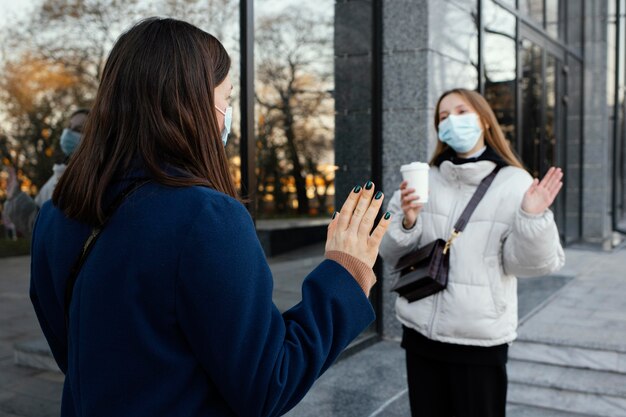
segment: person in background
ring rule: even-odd
[[[17,232],[14,224],[11,223],[11,222],[6,215],[7,214],[3,211],[1,216],[2,220],[2,224],[4,228],[5,234],[6,239],[9,240],[16,241],[18,237],[17,236]]]
[[[42,187],[34,199],[20,190],[20,182],[13,167],[8,168],[9,176],[7,186],[7,200],[4,205],[4,214],[21,234],[27,237],[31,236],[36,217],[40,209],[46,201],[50,200],[57,183],[59,179],[66,169],[66,164],[69,158],[78,146],[86,119],[89,112],[87,109],[80,109],[73,112],[70,117],[68,127],[63,130],[60,140],[60,147],[62,151],[62,156],[53,167],[53,174]]]
[[[376,280],[372,267],[391,216],[387,214],[373,227],[384,197],[371,182],[353,188],[337,216],[329,223],[324,260],[303,280],[302,301],[282,315],[272,301],[272,275],[249,213],[238,197],[229,169],[225,148],[232,119],[230,57],[217,38],[184,21],[153,18],[139,22],[117,40],[108,58],[81,143],[54,191],[53,200],[43,205],[33,232],[30,297],[42,329],[65,379],[60,416],[191,416],[280,416],[296,405],[351,341],[370,325],[375,315],[367,297]],[[72,268],[90,237],[97,236],[81,267]]]
[[[455,89],[444,93],[437,102],[434,123],[439,139],[430,166],[428,203],[420,204],[420,197],[404,181],[391,198],[388,209],[394,216],[380,247],[381,257],[392,265],[402,256],[438,238],[446,240],[481,181],[499,166],[500,170],[470,219],[465,231],[453,242],[450,251],[449,282],[445,290],[411,303],[401,296],[396,301],[396,316],[403,326],[402,346],[405,350],[410,402],[413,417],[483,417],[504,416],[506,409],[508,344],[516,338],[517,318],[517,277],[545,276],[562,268],[565,259],[558,232],[550,207],[562,186],[563,173],[557,168],[550,168],[541,181],[530,176],[510,148],[491,108],[479,93],[464,89]]]

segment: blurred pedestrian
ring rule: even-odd
[[[51,199],[55,187],[59,179],[65,170],[67,161],[78,145],[88,113],[88,109],[80,109],[73,112],[70,117],[68,127],[63,130],[60,140],[60,147],[62,151],[62,159],[56,162],[53,167],[53,174],[42,187],[34,199],[20,189],[20,183],[15,170],[11,165],[8,169],[9,176],[7,186],[7,199],[4,205],[4,212],[6,216],[19,232],[25,236],[29,237],[31,236],[35,220],[40,209],[45,202]]]

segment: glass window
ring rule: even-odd
[[[324,0],[313,8],[294,1],[279,3],[267,0],[256,0],[255,5],[255,77],[257,149],[257,213],[259,219],[310,218],[328,218],[334,210],[334,105],[333,42],[334,0]]]
[[[569,46],[575,49],[580,53],[582,53],[583,31],[582,15],[584,8],[583,0],[567,0],[567,7],[565,7],[566,17],[565,27],[567,35],[566,37],[566,41]]]
[[[618,169],[617,173],[618,183],[614,185],[618,189],[617,196],[618,222],[621,230],[626,230],[626,0],[620,0],[620,20],[619,22],[621,35],[618,47],[619,77],[619,120],[618,127],[619,131],[618,140],[619,153],[620,157],[617,162]]]
[[[520,80],[520,88],[522,107],[522,138],[521,148],[523,161],[534,177],[539,177],[541,169],[542,111],[543,78],[542,77],[542,49],[537,45],[525,39],[522,41],[520,62],[522,66],[522,77]]]
[[[549,53],[546,53],[545,74],[544,78],[545,98],[545,127],[542,147],[542,164],[540,170],[542,176],[551,166],[558,166],[563,167],[566,162],[562,150],[567,139],[563,131],[565,123],[564,115],[565,111],[562,98],[566,95],[563,86],[563,62]],[[566,191],[557,196],[553,205],[553,210],[555,214],[555,219],[561,236],[565,236],[565,207],[564,202]]]
[[[616,146],[613,153],[615,157],[614,161],[616,173],[614,186],[615,188],[615,202],[614,200],[615,219],[618,226],[622,230],[626,229],[626,104],[625,100],[626,86],[626,39],[625,35],[626,31],[626,0],[617,0],[619,7],[619,13],[614,13],[617,18],[614,25],[612,23],[612,13],[615,9],[617,4],[610,7],[609,16],[609,28],[611,32],[611,25],[616,27],[612,30],[614,37],[619,30],[619,39],[614,39],[615,46],[608,51],[614,51],[608,55],[614,55],[614,58],[609,58],[609,62],[614,61],[615,67],[613,71],[609,68],[608,73],[608,77],[615,77],[615,71],[617,71],[617,83],[613,82],[617,91],[617,96],[612,101],[618,100],[610,111],[613,115],[613,122],[611,128],[615,130],[614,134]],[[609,40],[611,35],[609,32]]]
[[[485,97],[491,106],[507,139],[515,145],[516,113],[516,16],[490,1],[484,1],[482,15],[484,26],[483,57],[484,63],[484,87]]]
[[[433,9],[434,16],[430,18],[438,22],[429,31],[429,44],[432,49],[437,52],[429,56],[432,68],[429,80],[429,86],[435,92],[435,96],[451,88],[461,87],[471,89],[478,89],[478,14],[476,1],[465,1],[462,6],[454,2],[441,2],[441,6]]]
[[[537,23],[543,27],[544,25],[544,0],[519,0],[518,5],[520,11],[528,16]]]
[[[552,55],[548,54],[547,57],[544,82],[545,84],[545,133],[544,144],[545,148],[544,159],[541,164],[545,168],[552,166],[557,162],[557,139],[559,124],[557,112],[557,103],[558,91],[557,78],[558,62]]]
[[[326,227],[335,208],[334,183],[335,179],[334,144],[335,127],[334,70],[333,66],[334,0],[323,0],[314,7],[295,1],[254,0],[255,17],[255,84],[256,160],[257,192],[255,198],[257,221],[257,231],[269,261],[274,277],[274,301],[282,312],[300,301],[302,280],[323,258]]]
[[[517,7],[516,2],[516,0],[495,0],[496,3],[500,3],[506,6],[508,6],[512,8],[516,8]]]
[[[562,3],[558,0],[546,0],[545,8],[546,19],[545,26],[548,33],[552,36],[556,38],[561,37],[560,24],[561,23],[560,18],[559,8]]]
[[[614,114],[614,110],[616,87],[617,87],[615,83],[617,59],[617,46],[616,39],[618,19],[617,20],[616,0],[608,0],[608,22],[607,45],[607,49],[609,52],[607,55],[607,101],[609,108],[609,113],[613,118]]]
[[[567,59],[568,71],[566,79],[566,86],[568,93],[568,103],[566,107],[566,140],[563,148],[567,162],[564,173],[566,179],[564,193],[565,218],[565,236],[566,242],[572,242],[579,239],[582,232],[580,226],[581,202],[581,191],[580,186],[582,173],[581,162],[582,121],[583,117],[582,88],[583,83],[582,72],[583,68],[581,62],[570,55]]]

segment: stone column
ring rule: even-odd
[[[583,147],[583,174],[582,183],[583,202],[582,213],[583,217],[582,234],[585,241],[603,245],[606,249],[610,248],[611,222],[610,212],[611,200],[611,157],[610,153],[612,140],[609,136],[609,124],[607,102],[607,2],[603,0],[586,0],[584,4],[583,22],[584,28],[584,62]]]
[[[478,32],[475,22],[476,2],[457,0],[384,0],[383,89],[383,185],[388,201],[401,182],[399,169],[402,164],[413,161],[428,161],[434,149],[436,136],[433,124],[434,109],[437,99],[443,91],[456,87],[476,88],[478,80],[477,59]],[[383,335],[387,338],[399,338],[402,332],[394,312],[395,295],[390,293],[389,289],[396,278],[390,271],[390,265],[386,265],[383,280]]]
[[[371,177],[371,151],[372,135],[371,128],[372,84],[372,0],[338,0],[335,5],[335,63],[335,163],[338,167],[335,182],[335,204],[338,211],[349,192],[356,184],[362,184]]]

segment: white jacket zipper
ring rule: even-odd
[[[438,307],[439,301],[441,297],[441,292],[439,292],[434,295],[435,297],[433,304],[433,308],[431,316],[430,324],[428,329],[429,337],[431,341],[434,333],[434,325],[438,311]],[[450,234],[454,226],[453,222],[455,222],[459,215],[456,214],[458,208],[459,202],[459,198],[457,197],[454,204],[453,216],[450,217],[448,221],[448,229]],[[459,192],[456,196],[461,195],[460,190],[460,184],[457,183],[457,187],[459,190]],[[450,237],[448,236],[444,236],[444,240]]]

